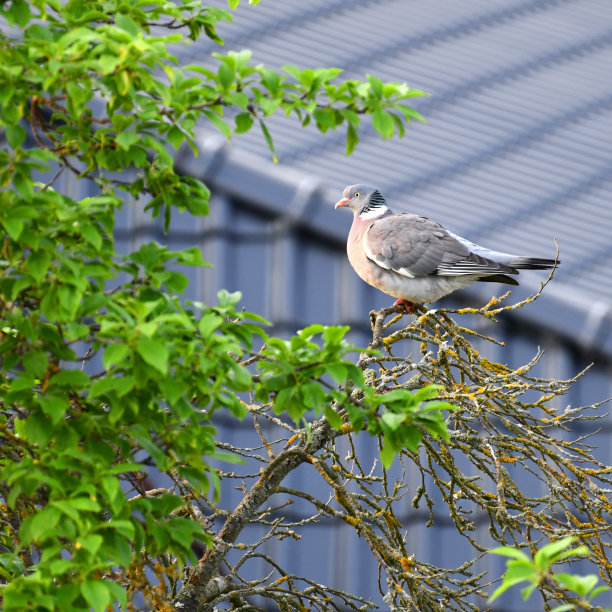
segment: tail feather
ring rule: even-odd
[[[483,282],[495,282],[502,283],[510,285],[520,285],[515,279],[504,274],[494,274],[492,275],[483,276],[477,279],[478,281]]]
[[[510,266],[516,269],[529,269],[538,270],[549,269],[561,263],[559,260],[557,260],[546,258],[518,257],[514,257],[509,263]]]

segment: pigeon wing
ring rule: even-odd
[[[478,255],[448,232],[439,224],[425,217],[408,213],[388,215],[374,221],[364,234],[363,243],[365,253],[368,258],[380,267],[409,278],[422,277],[432,275],[449,276],[477,274],[483,276],[508,273],[513,274],[518,273],[513,268]]]

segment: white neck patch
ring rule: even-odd
[[[381,206],[377,206],[369,211],[361,213],[359,216],[360,219],[368,220],[377,218],[383,215],[387,212],[388,208],[385,204]]]

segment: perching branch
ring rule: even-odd
[[[396,469],[385,470],[377,461],[365,465],[355,449],[351,427],[333,430],[323,418],[313,424],[310,439],[305,430],[290,430],[271,443],[261,426],[256,427],[267,455],[256,456],[265,466],[258,475],[247,475],[254,483],[245,489],[244,497],[215,535],[213,548],[205,552],[174,600],[178,609],[189,611],[209,610],[229,596],[264,596],[295,609],[308,578],[291,575],[256,549],[269,538],[299,537],[300,527],[318,520],[341,520],[366,541],[380,568],[380,592],[390,610],[477,610],[493,578],[477,568],[490,543],[476,539],[474,517],[487,516],[492,539],[502,544],[537,546],[542,538],[554,540],[572,533],[592,550],[604,580],[611,582],[608,557],[611,542],[609,525],[611,469],[595,458],[587,436],[560,437],[560,432],[571,432],[576,423],[601,418],[588,412],[601,406],[559,407],[558,401],[584,372],[568,380],[551,380],[533,374],[542,356],[539,351],[530,362],[516,369],[486,359],[486,347],[476,350],[471,341],[500,344],[492,338],[463,326],[450,316],[473,314],[490,320],[506,311],[530,303],[539,293],[518,304],[500,305],[505,296],[493,299],[482,308],[453,312],[444,309],[422,310],[401,329],[391,328],[404,319],[396,306],[371,313],[373,337],[369,348],[382,350],[379,354],[363,353],[358,362],[373,386],[382,391],[392,388],[418,389],[427,382],[443,385],[442,398],[458,408],[448,416],[449,442],[425,434],[420,452],[403,451]],[[428,526],[435,526],[434,488],[438,490],[454,526],[474,550],[459,568],[439,568],[415,558],[402,525],[406,518],[406,497],[416,510],[424,501]],[[328,499],[320,499],[305,490],[281,484],[297,466],[310,464],[313,475],[328,486]],[[230,568],[225,557],[236,547],[247,524],[267,525],[268,535],[246,548],[243,558]],[[344,608],[358,609],[362,603],[339,590],[311,591],[303,604],[325,611],[329,601],[343,601]],[[264,559],[272,572],[255,584],[241,579],[239,573],[246,559]],[[312,507],[312,516],[296,518],[285,503],[261,510],[275,493],[287,501],[298,498]],[[515,480],[516,472],[528,473],[540,486],[540,493],[527,495]],[[228,567],[232,585],[241,584],[221,594],[215,586],[223,567]],[[570,602],[559,589],[540,587],[545,602]],[[406,354],[408,345],[413,355],[400,358],[391,352],[397,346]],[[266,414],[266,409],[253,406],[255,420]],[[467,473],[464,460],[472,464],[473,470]],[[457,464],[456,456],[462,455],[462,467]],[[240,478],[233,472],[222,477]],[[414,482],[415,468],[420,480]],[[278,589],[279,582],[289,590]]]

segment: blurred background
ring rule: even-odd
[[[345,185],[362,182],[378,186],[395,211],[409,211],[432,217],[454,232],[486,246],[523,255],[554,257],[556,237],[563,263],[539,300],[523,309],[504,314],[497,325],[472,322],[507,345],[484,347],[489,358],[515,366],[528,362],[540,346],[546,351],[537,373],[567,379],[590,363],[596,364],[563,401],[573,405],[588,405],[612,396],[612,5],[609,0],[428,0],[262,0],[258,7],[242,2],[232,24],[220,24],[219,33],[226,43],[220,51],[252,49],[253,61],[277,69],[288,63],[301,67],[340,67],[344,78],[362,78],[368,73],[431,93],[430,97],[413,99],[413,105],[428,121],[411,125],[404,138],[384,142],[366,122],[355,154],[346,158],[344,131],[321,134],[313,127],[302,129],[295,119],[274,118],[268,122],[280,161],[276,165],[257,126],[247,135],[235,136],[230,147],[209,125],[199,131],[199,158],[186,151],[176,158],[180,170],[203,179],[212,190],[211,216],[196,220],[175,214],[169,237],[136,208],[123,207],[117,236],[126,251],[154,238],[178,249],[198,245],[213,267],[197,271],[185,297],[215,303],[217,289],[242,290],[244,306],[272,320],[275,334],[287,335],[313,322],[351,325],[351,341],[363,347],[369,340],[369,310],[392,304],[392,299],[361,282],[347,262],[344,243],[353,217],[346,211],[332,209]],[[379,601],[376,563],[351,529],[324,521],[306,528],[301,542],[268,542],[266,552],[288,569]],[[443,504],[437,504],[435,526],[427,528],[426,510],[414,510],[407,498],[404,519],[410,548],[418,558],[446,567],[456,566],[473,555],[466,541],[457,537]],[[481,306],[506,288],[484,283],[440,301],[437,306]],[[590,441],[599,448],[597,457],[611,464],[610,419],[591,426],[600,432]],[[215,46],[203,40],[178,57],[180,63],[208,64]],[[521,286],[512,290],[512,302],[527,296],[547,277],[544,272],[521,272]],[[495,610],[541,610],[537,595],[525,605],[516,594],[500,601]],[[234,441],[251,435],[249,423],[220,422],[221,436]],[[490,559],[483,562],[492,579],[502,574],[504,562]],[[230,486],[222,494],[229,508],[241,495]],[[298,487],[308,475],[297,470],[289,486]],[[478,524],[485,542],[488,524]]]

